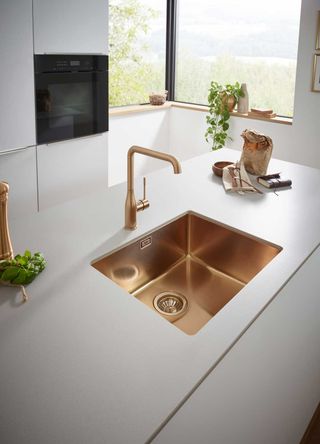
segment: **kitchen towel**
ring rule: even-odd
[[[257,193],[262,194],[262,192],[253,186],[247,173],[244,167],[243,162],[236,162],[235,164],[227,166],[223,170],[223,184],[226,191],[230,191],[237,192],[240,194],[245,194],[246,192],[253,193]]]

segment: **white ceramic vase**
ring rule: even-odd
[[[247,89],[247,86],[244,82],[242,85],[241,83],[241,88],[244,93],[244,96],[239,98],[238,102],[237,111],[244,114],[248,113],[249,109],[249,97]]]

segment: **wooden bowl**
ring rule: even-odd
[[[223,173],[223,168],[230,165],[234,164],[234,162],[226,161],[220,161],[215,163],[212,165],[212,169],[214,174],[220,177],[222,177]]]

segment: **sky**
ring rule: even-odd
[[[196,0],[179,0],[179,8],[184,11],[184,14],[190,17],[198,15],[208,15],[213,16],[216,14],[220,15],[224,13],[233,19],[234,17],[239,15],[246,16],[249,18],[255,18],[259,16],[262,18],[276,17],[284,19],[295,19],[298,13],[300,15],[301,0],[270,0],[266,1],[258,0]],[[151,0],[147,2],[156,5],[160,0]]]
[[[268,23],[283,22],[284,28],[289,24],[297,26],[299,21],[301,5],[301,0],[270,0],[266,1],[248,0],[223,0],[223,2],[216,0],[179,0],[179,27],[180,31],[185,30],[196,34],[200,33],[210,35],[220,36],[223,38],[247,35],[255,35],[268,30]]]
[[[196,0],[178,0],[178,41],[179,49],[183,50],[187,49],[196,54],[199,50],[199,55],[206,56],[218,55],[219,51],[239,53],[243,56],[255,56],[263,57],[263,46],[267,46],[268,52],[267,57],[273,56],[291,59],[295,59],[298,42],[301,0]],[[156,52],[163,52],[165,47],[166,0],[140,0],[140,2],[160,12],[159,16],[151,25],[151,31],[146,38]],[[251,42],[255,48],[250,50]],[[215,50],[211,51],[214,46]]]

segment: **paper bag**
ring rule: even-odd
[[[273,147],[273,143],[271,138],[255,131],[245,129],[241,135],[244,140],[243,150],[241,158],[241,162],[243,162],[245,169],[250,173],[256,175],[265,175],[267,171],[268,166],[271,156]]]

